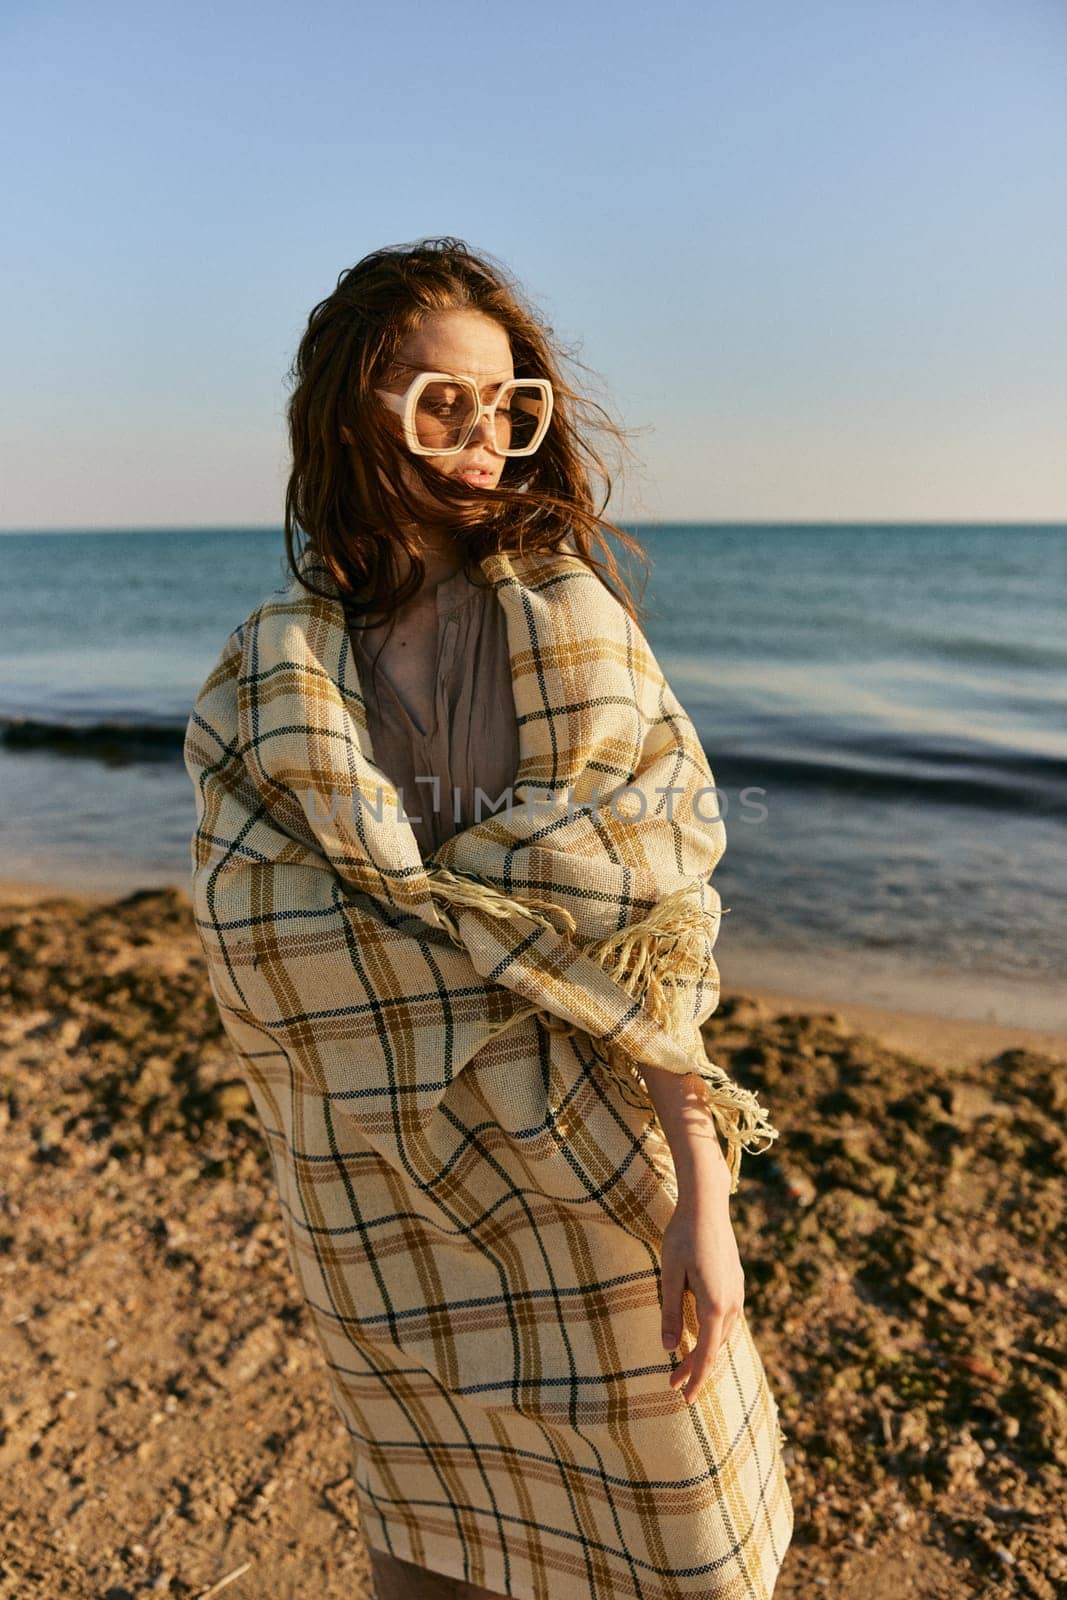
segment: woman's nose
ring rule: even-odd
[[[475,426],[472,437],[489,444],[496,444],[496,433],[495,418],[491,419],[488,414],[483,413],[479,418]]]

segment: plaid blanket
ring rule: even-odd
[[[521,755],[511,792],[486,799],[487,816],[422,860],[404,809],[427,798],[402,796],[376,766],[339,594],[326,568],[308,551],[302,568],[327,595],[314,597],[296,578],[233,631],[193,705],[184,752],[198,807],[192,854],[194,912],[213,992],[268,1138],[291,1255],[349,1437],[367,1541],[411,1561],[516,1596],[769,1596],[793,1526],[775,1404],[744,1316],[738,1319],[705,1392],[692,1407],[666,1385],[670,1368],[696,1341],[695,1319],[674,1358],[660,1348],[658,1248],[678,1194],[671,1161],[641,1073],[642,1064],[698,1075],[725,1146],[735,1191],[742,1150],[758,1151],[778,1136],[761,1105],[706,1056],[699,1029],[719,1000],[713,954],[722,908],[708,879],[726,844],[711,773],[697,736],[639,629],[594,573],[572,555],[492,555],[480,564],[506,614]]]

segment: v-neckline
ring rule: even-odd
[[[442,656],[445,643],[445,630],[450,624],[450,619],[443,618],[439,611],[436,618],[437,632],[433,673],[433,695],[430,726],[425,729],[421,727],[411,709],[402,696],[388,669],[380,662],[372,669],[379,680],[384,682],[393,700],[419,740],[432,745],[440,732],[441,718],[440,690],[442,682]]]
[[[527,614],[535,596],[526,592],[525,579],[548,564],[549,558],[517,555],[514,561],[503,551],[484,556],[478,564],[504,614],[510,670],[516,706],[519,755],[514,792],[516,797],[525,790],[525,782],[518,775],[533,768],[536,758],[542,756],[545,733],[543,713],[538,715],[537,689],[516,681],[517,667],[528,660],[531,648],[530,628],[533,618]],[[377,763],[366,717],[366,699],[355,651],[347,631],[343,603],[338,595],[330,601],[331,612],[327,627],[338,626],[342,643],[336,661],[336,681],[344,704],[354,700],[364,707],[364,718],[347,717],[348,732],[371,772],[391,786],[393,782]],[[418,912],[431,926],[441,926],[425,879],[427,868],[411,824],[402,817],[397,819],[398,843],[396,857],[400,878],[420,876],[423,893],[417,894]],[[412,902],[397,898],[387,890],[396,905],[411,907]],[[319,568],[327,584],[332,583],[332,576],[320,563]],[[520,702],[529,699],[531,708],[525,712]],[[543,688],[543,673],[537,672],[537,683]]]
[[[441,686],[443,682],[442,659],[445,648],[447,631],[455,624],[458,613],[465,604],[473,603],[478,587],[470,584],[462,567],[438,584],[434,591],[436,631],[430,725],[424,729],[419,723],[388,669],[381,661],[374,663],[369,650],[359,638],[359,647],[362,657],[379,680],[384,681],[391,696],[418,739],[427,745],[436,742],[442,730]],[[453,599],[453,591],[459,592],[459,598]],[[462,593],[465,588],[471,592]]]

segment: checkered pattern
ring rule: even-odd
[[[793,1528],[776,1405],[743,1315],[693,1407],[666,1380],[698,1333],[690,1299],[677,1357],[661,1348],[659,1248],[677,1196],[674,1168],[640,1073],[641,1063],[700,1074],[735,1165],[759,1118],[737,1116],[740,1091],[704,1053],[698,1029],[719,1000],[713,946],[721,908],[708,878],[726,846],[704,750],[640,631],[594,573],[574,556],[490,556],[480,565],[505,610],[521,752],[510,808],[453,837],[424,862],[388,777],[376,767],[340,598],[324,566],[308,553],[302,565],[328,597],[311,596],[297,578],[235,628],[199,693],[188,725],[184,759],[198,799],[192,880],[195,915],[214,995],[268,1140],[292,1260],[348,1435],[367,1542],[399,1557],[524,1600],[757,1599],[770,1595]],[[686,1026],[669,1030],[634,982],[611,976],[589,947],[640,923],[673,891],[689,894],[700,936],[650,941]]]

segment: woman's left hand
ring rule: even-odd
[[[687,1289],[694,1295],[699,1326],[697,1344],[670,1376],[671,1388],[685,1388],[685,1400],[691,1405],[699,1394],[743,1310],[745,1278],[729,1213],[728,1196],[722,1184],[711,1184],[680,1200],[662,1238],[662,1332],[665,1349],[676,1349],[683,1329],[683,1296]]]

